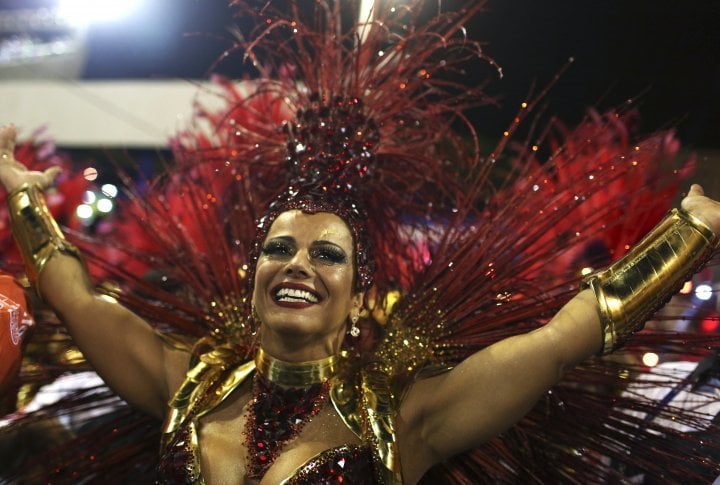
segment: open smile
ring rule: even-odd
[[[274,288],[272,292],[273,299],[276,303],[306,306],[319,303],[321,299],[320,295],[313,290],[303,285],[291,284],[284,283]]]

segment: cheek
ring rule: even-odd
[[[254,301],[256,297],[258,292],[262,291],[267,286],[272,275],[274,271],[271,262],[259,260],[257,264],[254,275],[253,292],[252,296]]]
[[[352,269],[347,270],[343,269],[335,271],[332,275],[328,275],[326,280],[328,283],[338,295],[350,297],[352,295],[353,279],[353,273]]]

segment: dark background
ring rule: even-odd
[[[472,115],[475,122],[487,136],[495,136],[505,128],[533,85],[545,86],[572,56],[575,61],[548,96],[549,110],[568,123],[575,123],[590,105],[603,109],[612,108],[630,98],[635,98],[641,110],[644,132],[674,125],[687,147],[720,148],[720,0],[687,1],[651,0],[490,0],[484,13],[467,24],[470,37],[486,42],[485,52],[502,66],[504,75],[501,80],[489,65],[469,74],[472,82],[492,78],[488,89],[501,103],[500,108],[489,107]],[[156,78],[205,78],[210,66],[228,44],[229,28],[233,23],[231,12],[223,0],[157,0],[148,2],[141,12],[120,23],[96,26],[90,30],[88,61],[84,75],[85,79]],[[221,72],[238,74],[239,59],[218,66]],[[452,8],[456,3],[444,1],[444,8]]]

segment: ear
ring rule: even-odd
[[[363,307],[363,305],[365,298],[365,292],[358,292],[352,296],[351,301],[351,316],[354,314],[360,316],[361,311]]]

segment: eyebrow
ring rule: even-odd
[[[280,235],[278,236],[272,236],[267,239],[268,241],[273,240],[281,240],[289,242],[294,242],[296,241],[294,237],[289,235]],[[328,240],[322,239],[312,241],[311,245],[324,244],[328,244],[340,247],[342,250],[342,246],[339,243]]]
[[[266,241],[280,240],[294,243],[296,239],[291,236],[272,236],[274,237],[269,237]]]
[[[336,246],[341,249],[344,249],[338,243],[327,240],[316,240],[311,243],[313,245],[318,245],[327,244],[331,245]]]
[[[337,243],[329,240],[322,239],[312,241],[311,247],[315,246],[330,245],[336,247],[342,251],[347,255],[352,253],[352,249],[350,252]],[[279,240],[296,245],[297,243],[294,237],[287,235],[281,235],[279,236],[274,236],[267,239],[265,243],[270,242],[275,240]]]

